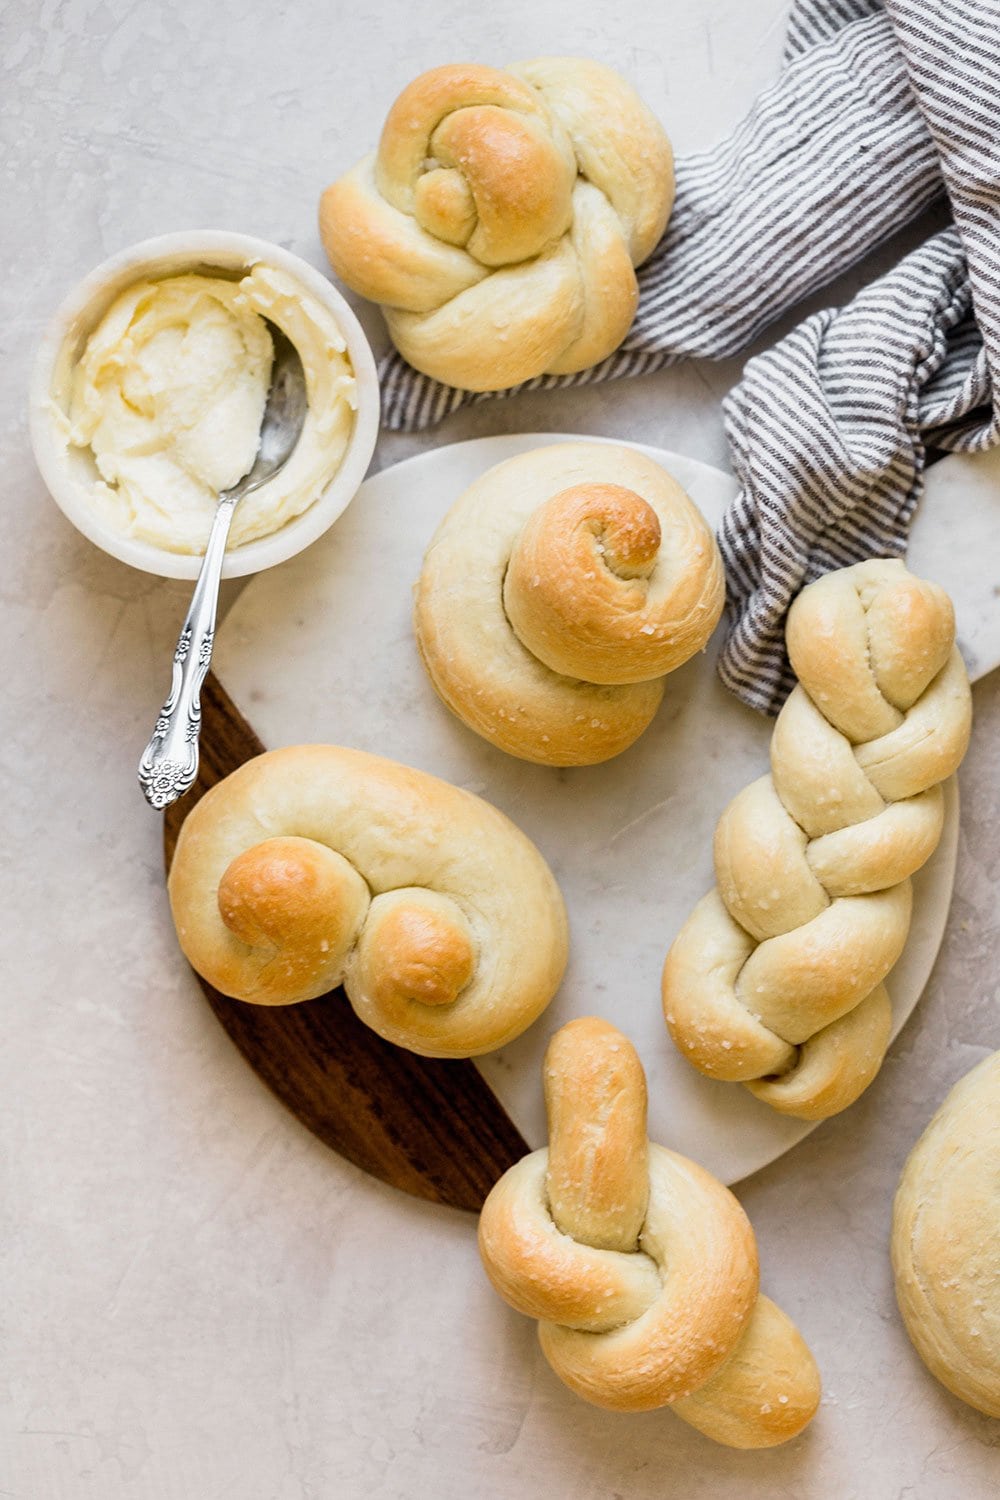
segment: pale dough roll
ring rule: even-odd
[[[319,978],[324,990],[336,983],[368,912],[371,899],[368,886],[349,861],[327,845],[308,838],[280,836],[263,840],[236,853],[222,872],[217,891],[218,916],[235,940],[252,953],[281,954],[280,964],[267,962],[257,971],[254,981],[256,1003],[284,1003],[284,997],[298,986],[313,987]],[[220,957],[213,982],[226,993],[245,982],[236,952],[231,946]]]
[[[635,1251],[648,1210],[649,1182],[645,1078],[637,1052],[623,1038],[620,1042],[601,1022],[565,1026],[551,1038],[544,1060],[543,1083],[550,1142],[545,1186],[551,1211],[565,1234],[599,1248]]]
[[[810,922],[762,942],[753,950],[736,980],[736,993],[741,1002],[787,1042],[798,1045],[860,1003],[885,977],[900,956],[908,933],[912,908],[912,888],[908,880],[865,896],[838,898]]]
[[[415,220],[379,196],[374,180],[375,158],[372,153],[326,191],[321,204],[320,229],[333,271],[361,295],[401,311],[427,313],[440,305],[442,288],[450,299],[487,278],[489,272],[462,249],[426,233]]]
[[[766,1296],[760,1294],[739,1343],[719,1372],[701,1387],[676,1401],[672,1408],[677,1415],[715,1441],[740,1449],[759,1449],[781,1444],[802,1430],[815,1415],[819,1394],[819,1379],[810,1350],[794,1322]]]
[[[787,633],[790,657],[801,678],[773,726],[770,773],[742,790],[723,813],[713,839],[717,888],[699,903],[670,948],[663,971],[662,998],[667,1027],[682,1055],[707,1076],[743,1083],[778,1111],[816,1120],[847,1107],[876,1075],[889,1038],[892,1011],[881,984],[899,957],[909,932],[912,902],[910,878],[936,849],[944,822],[941,782],[958,768],[968,742],[972,712],[968,678],[955,644],[952,602],[937,586],[913,577],[898,560],[874,560],[827,575],[801,593],[790,611]]]
[[[786,1072],[744,1080],[750,1092],[779,1112],[808,1120],[822,1120],[847,1108],[878,1074],[890,1039],[893,1012],[887,990],[881,983],[852,1009],[817,1032],[799,1046]]]
[[[569,237],[578,276],[578,312],[571,341],[548,359],[548,374],[572,373],[597,363],[622,342],[634,319],[639,299],[638,283],[616,214],[601,191],[581,179],[574,190],[572,199],[573,221]]]
[[[934,786],[915,797],[889,805],[872,817],[811,840],[782,804],[771,776],[764,776],[740,792],[726,808],[716,828],[713,846],[716,878],[728,910],[758,942],[812,921],[836,898],[871,893],[902,882],[922,867],[939,842],[943,824],[944,800],[940,786]]]
[[[750,1225],[734,1197],[702,1168],[660,1147],[649,1145],[649,1201],[638,1250],[658,1271],[655,1299],[636,1319],[618,1325],[602,1319],[600,1339],[557,1322],[542,1322],[538,1331],[542,1349],[556,1373],[578,1394],[597,1405],[620,1411],[653,1410],[691,1393],[718,1371],[738,1343],[758,1297],[757,1251]]]
[[[910,574],[901,563],[877,559],[858,570],[842,570],[820,577],[792,606],[786,627],[787,648],[797,678],[831,724],[855,744],[871,741],[899,727],[904,716],[946,664],[954,645],[954,612],[950,598],[938,585]],[[844,587],[845,574],[852,572],[854,587]]]
[[[597,1405],[625,1412],[668,1406],[716,1441],[746,1448],[770,1446],[790,1439],[810,1421],[819,1401],[819,1378],[813,1358],[791,1321],[758,1292],[757,1252],[752,1229],[733,1195],[697,1164],[646,1141],[646,1081],[638,1058],[629,1041],[608,1022],[586,1017],[562,1028],[551,1041],[543,1068],[551,1145],[524,1158],[500,1179],[484,1204],[479,1231],[480,1254],[495,1289],[518,1311],[538,1319],[541,1347],[553,1369],[576,1393]]]
[[[593,184],[607,199],[623,227],[633,264],[640,265],[652,253],[662,236],[673,200],[672,157],[660,124],[625,80],[603,64],[577,57],[546,57],[515,65],[512,71],[526,80],[537,90],[573,145],[582,181]]]
[[[545,1008],[559,984],[568,954],[565,910],[554,880],[537,849],[500,812],[478,798],[418,771],[357,751],[315,744],[274,751],[250,761],[206,794],[182,825],[168,884],[180,946],[196,970],[223,993],[257,1004],[290,1004],[317,997],[341,984],[362,1020],[386,1038],[427,1056],[467,1056],[493,1049],[520,1033]]]
[[[617,349],[633,320],[638,298],[635,268],[650,255],[663,234],[674,196],[672,149],[656,119],[624,80],[601,64],[578,58],[541,58],[506,70],[468,63],[434,68],[410,83],[389,111],[376,153],[325,190],[320,205],[320,234],[334,270],[352,289],[382,304],[393,342],[414,367],[453,386],[474,390],[502,390],[539,374],[573,372],[598,362]]]
[[[1000,1237],[997,1227],[1000,1210],[1000,1052],[985,1059],[955,1085],[917,1143],[903,1169],[894,1204],[891,1245],[897,1300],[909,1337],[930,1372],[958,1397],[989,1416],[1000,1417]]]
[[[453,506],[431,540],[417,586],[414,621],[420,652],[439,697],[471,728],[507,752],[547,765],[595,764],[625,750],[649,724],[663,696],[663,677],[704,646],[721,613],[724,591],[721,563],[711,531],[679,485],[657,463],[634,450],[607,444],[570,443],[534,450],[496,466],[473,483]]]
[[[412,1033],[426,1024],[427,1007],[454,1007],[477,971],[478,951],[474,933],[459,903],[430,890],[410,889],[390,891],[375,897],[354,948],[345,963],[344,984],[360,1017],[389,1040],[405,1045]],[[470,1019],[478,1030],[482,1023],[481,1015]],[[454,1032],[451,1039],[457,1043],[461,1032]]]
[[[455,120],[470,122],[480,142],[496,141],[496,162],[484,147],[470,163],[467,180],[474,199],[478,188],[488,213],[499,198],[512,215],[523,202],[522,216],[530,223],[553,200],[567,200],[575,173],[569,144],[562,135],[552,141],[553,151],[543,183],[525,183],[522,190],[532,196],[526,200],[518,197],[518,181],[525,166],[510,138],[528,124],[548,127],[548,115],[537,92],[510,71],[477,64],[449,64],[430,69],[411,82],[395,100],[385,120],[378,147],[378,185],[384,196],[401,210],[411,211],[426,174],[438,170],[429,163],[441,133],[453,128]],[[519,246],[509,259],[522,258]]]
[[[550,364],[570,342],[581,336],[584,325],[584,290],[571,244],[564,238],[530,262],[501,267],[436,309],[423,314],[389,308],[383,309],[391,339],[410,364],[435,378],[459,386],[464,389],[479,389],[482,382],[483,346],[490,342],[489,379],[499,389],[518,383],[525,365]],[[488,340],[483,336],[486,329],[492,330]]]

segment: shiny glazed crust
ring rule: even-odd
[[[597,1405],[620,1411],[648,1410],[668,1405],[711,1438],[742,1449],[783,1443],[804,1428],[816,1410],[820,1391],[816,1364],[793,1323],[768,1299],[759,1295],[757,1253],[752,1229],[733,1195],[698,1165],[646,1140],[646,1078],[629,1040],[606,1021],[585,1017],[562,1028],[552,1039],[543,1065],[551,1145],[524,1158],[500,1179],[484,1204],[479,1231],[480,1254],[493,1285],[513,1308],[539,1320],[540,1345],[554,1371],[578,1394]]]
[[[506,70],[465,63],[435,68],[415,79],[396,100],[386,120],[377,151],[325,190],[320,205],[320,232],[333,269],[352,290],[382,305],[393,341],[412,366],[449,384],[474,391],[503,389],[542,373],[568,373],[598,362],[618,347],[633,320],[638,294],[634,268],[647,258],[663,233],[672,204],[674,181],[671,148],[658,122],[627,83],[609,68],[584,58],[541,58]]]
[[[181,828],[169,880],[171,906],[181,948],[195,969],[221,992],[252,1003],[282,1005],[318,997],[341,983],[360,1018],[387,1039],[426,1056],[463,1057],[495,1049],[523,1031],[548,1004],[560,982],[568,954],[565,909],[554,879],[537,849],[509,820],[483,800],[435,778],[379,757],[339,747],[307,745],[269,752],[249,762],[212,789],[190,813]]]
[[[428,546],[416,591],[414,625],[421,655],[438,695],[469,727],[508,753],[547,765],[577,765],[601,762],[625,750],[646,729],[662,700],[664,676],[704,647],[721,613],[725,593],[720,557],[709,527],[679,485],[653,460],[633,450],[608,444],[570,444],[539,448],[496,465],[471,485],[447,514]]]
[[[956,770],[968,745],[972,703],[965,669],[955,645],[952,603],[940,588],[912,576],[900,561],[874,560],[829,574],[804,590],[789,613],[788,650],[799,681],[774,724],[770,774],[742,790],[722,815],[713,841],[717,886],[699,903],[667,953],[662,986],[665,1021],[680,1052],[710,1077],[744,1082],[754,1094],[781,1112],[807,1119],[824,1118],[850,1105],[875,1077],[888,1044],[892,1010],[882,982],[902,951],[911,923],[911,875],[925,863],[939,842],[943,817],[942,781]]]
[[[996,1229],[1000,1212],[1000,1051],[986,1058],[955,1085],[913,1149],[903,1171],[894,1203],[891,1247],[897,1299],[906,1328],[917,1352],[934,1376],[963,1401],[992,1417],[1000,1417],[1000,1238]]]

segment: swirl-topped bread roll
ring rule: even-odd
[[[627,83],[611,69],[584,58],[540,58],[505,70],[468,63],[438,67],[416,78],[395,101],[385,122],[378,149],[326,190],[320,204],[320,233],[334,271],[352,290],[382,305],[393,341],[412,366],[453,386],[479,391],[503,389],[541,374],[575,372],[598,362],[617,349],[633,320],[638,298],[635,272],[661,238],[674,198],[672,151],[661,126]]]
[[[908,1334],[930,1372],[964,1402],[993,1417],[1000,1417],[1000,1151],[1000,1051],[986,1058],[955,1085],[913,1149],[903,1171],[894,1203],[891,1247],[897,1299]]]
[[[735,1197],[701,1166],[646,1139],[646,1082],[638,1056],[628,1039],[607,1022],[588,1017],[568,1023],[551,1039],[543,1072],[551,1143],[508,1169],[485,1201],[479,1227],[479,1246],[487,1273],[498,1292],[516,1310],[539,1320],[540,1346],[553,1369],[573,1391],[597,1405],[625,1412],[671,1406],[678,1415],[716,1441],[739,1448],[769,1447],[788,1440],[804,1428],[817,1409],[820,1391],[816,1365],[796,1326],[758,1290],[758,1259],[753,1231]]]
[[[564,904],[551,873],[535,846],[500,812],[477,797],[421,772],[363,752],[318,744],[271,751],[248,762],[207,793],[182,824],[169,879],[171,907],[181,947],[194,968],[220,992],[255,1004],[284,1005],[318,997],[341,984],[359,1017],[386,1039],[425,1056],[464,1057],[495,1049],[523,1031],[549,1003],[561,980],[568,952]]]
[[[473,483],[450,510],[430,542],[416,591],[415,628],[419,649],[437,693],[464,723],[498,747],[521,758],[552,765],[584,765],[606,760],[629,747],[650,723],[664,695],[664,677],[704,647],[721,613],[725,593],[721,562],[711,531],[680,486],[653,460],[634,450],[607,444],[564,443],[534,450],[495,466]]]
[[[716,830],[714,852],[717,887],[698,904],[668,953],[662,984],[665,1019],[678,1049],[695,1067],[711,1077],[744,1082],[755,1095],[782,1112],[807,1119],[825,1118],[852,1103],[876,1075],[888,1044],[892,1010],[882,982],[903,950],[912,915],[910,876],[924,864],[939,842],[943,817],[941,782],[957,769],[968,745],[972,701],[963,661],[955,646],[953,605],[941,588],[911,575],[900,560],[874,560],[828,574],[804,590],[790,610],[787,648],[799,681],[776,721],[771,742],[771,773],[744,789],[725,810]]]

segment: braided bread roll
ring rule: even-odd
[[[649,725],[664,695],[664,677],[704,647],[723,609],[724,589],[721,561],[712,533],[681,487],[655,461],[627,447],[573,442],[535,449],[489,469],[465,491],[442,522],[429,545],[417,586],[414,621],[417,643],[432,682],[441,699],[467,726],[501,749],[524,759],[551,765],[583,765],[604,761],[628,748]]]
[[[635,271],[661,238],[673,201],[674,180],[671,148],[658,122],[627,83],[609,68],[581,58],[542,58],[506,70],[471,64],[441,66],[420,76],[397,98],[385,122],[378,149],[325,191],[320,204],[320,233],[334,272],[354,291],[382,305],[393,342],[412,366],[453,386],[479,391],[504,389],[543,373],[568,373],[595,364],[617,349],[633,320],[638,298]]]
[[[986,1058],[955,1085],[912,1151],[903,1171],[894,1203],[891,1249],[897,1299],[908,1334],[929,1371],[959,1398],[988,1415],[1000,1418],[1000,1236],[996,1230],[1000,1213],[1000,1051]]]
[[[820,1391],[818,1370],[792,1320],[758,1292],[758,1261],[753,1231],[734,1195],[695,1163],[646,1140],[646,1078],[629,1040],[604,1020],[586,1017],[565,1025],[551,1040],[543,1068],[551,1143],[510,1168],[488,1195],[480,1220],[479,1247],[488,1276],[499,1294],[516,1310],[539,1320],[541,1350],[559,1377],[583,1399],[617,1411],[640,1411],[671,1405],[679,1416],[717,1441],[740,1449],[774,1446],[798,1434],[816,1412]]]
[[[259,1005],[285,1005],[316,998],[342,983],[352,1006],[363,1022],[390,1041],[426,1056],[465,1057],[497,1048],[523,1031],[551,1001],[568,959],[565,908],[552,874],[534,845],[501,813],[477,797],[421,772],[363,752],[324,745],[307,745],[268,752],[248,762],[207,792],[182,825],[169,878],[170,900],[180,946],[193,967],[222,993]]]
[[[698,904],[668,953],[661,983],[665,1017],[676,1046],[695,1067],[710,1077],[744,1082],[754,1094],[780,1112],[814,1121],[850,1105],[876,1076],[888,1044],[892,1013],[883,981],[903,950],[911,921],[911,876],[932,855],[944,820],[940,783],[959,767],[969,740],[972,700],[963,661],[954,644],[954,613],[945,591],[910,574],[901,561],[875,559],[827,575],[805,589],[792,606],[787,625],[788,651],[799,682],[776,720],[771,743],[771,774],[745,788],[726,809],[716,829],[714,852],[717,887]]]

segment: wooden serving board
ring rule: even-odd
[[[223,995],[199,977],[199,983],[215,1015],[257,1074],[287,1107],[327,1145],[369,1174],[411,1194],[476,1213],[497,1177],[530,1149],[472,1062],[422,1058],[386,1042],[358,1020],[341,988],[304,1004],[280,1007],[249,1005]],[[164,822],[165,862],[169,869],[180,828],[188,812],[212,786],[266,748],[211,672],[202,691],[201,766],[193,790],[166,811]]]

